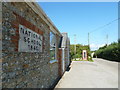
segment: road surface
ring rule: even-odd
[[[94,62],[82,61],[74,61],[72,62],[70,67],[71,67],[69,71],[66,71],[62,78],[61,79],[58,83],[55,88],[118,88],[118,62],[108,61],[107,60],[94,58]]]

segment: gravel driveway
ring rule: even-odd
[[[69,71],[66,71],[62,78],[61,79],[56,86],[56,88],[118,88],[118,63],[116,62],[109,61],[101,59],[94,59],[93,58],[94,62],[82,61],[74,61],[72,62],[70,67],[71,67]]]

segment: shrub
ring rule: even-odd
[[[106,46],[99,48],[100,49],[95,52],[95,56],[97,56],[99,58],[108,59],[109,60],[116,61],[120,61],[120,55],[119,57],[120,53],[120,43],[114,43],[110,44],[111,45],[104,47]]]

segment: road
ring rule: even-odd
[[[97,58],[93,58],[94,62],[82,61],[74,61],[71,63],[70,70],[65,72],[63,76],[58,83],[55,88],[118,88],[118,62],[108,61],[103,59]]]

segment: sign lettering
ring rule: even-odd
[[[18,48],[19,52],[42,52],[42,35],[40,35],[37,33],[29,29],[22,25],[19,25],[19,50]]]

